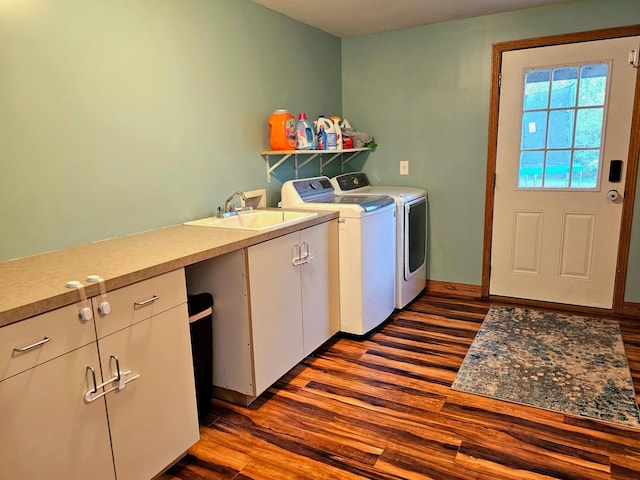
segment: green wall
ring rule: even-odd
[[[277,108],[288,108],[294,115],[303,110],[312,118],[341,112],[341,40],[245,0],[3,0],[0,4],[0,212],[0,261],[73,245],[161,227],[209,215],[234,191],[268,188],[271,204],[279,199],[280,182],[292,176],[290,165],[282,168],[271,183],[267,185],[264,162],[258,152],[268,147],[268,116]]]
[[[491,43],[500,41],[629,24],[640,18],[640,3],[635,0],[577,1],[555,6],[451,22],[342,40],[244,0],[5,0],[0,3],[0,117],[0,261],[173,224],[208,215],[234,191],[267,188],[270,206],[278,201],[281,182],[294,176],[290,161],[278,169],[268,185],[260,151],[268,146],[268,115],[277,108],[306,112],[309,118],[343,112],[357,128],[372,131],[380,146],[376,152],[353,159],[347,169],[365,169],[376,183],[425,187],[430,193],[430,279],[480,285]],[[634,222],[626,300],[640,302],[640,220]],[[399,160],[410,160],[410,176],[398,176]],[[316,161],[302,169],[300,176],[319,174]],[[336,174],[337,161],[325,174]],[[635,210],[640,213],[640,194]]]
[[[489,95],[491,72],[491,45],[496,42],[632,24],[640,22],[640,3],[636,0],[583,0],[546,7],[430,25],[343,40],[343,114],[359,127],[364,126],[374,132],[379,147],[362,167],[377,184],[412,185],[424,188],[429,192],[430,224],[429,239],[430,243],[428,279],[479,285],[481,283]],[[640,302],[640,191],[638,192],[625,299]],[[399,176],[399,160],[410,160],[410,175]]]

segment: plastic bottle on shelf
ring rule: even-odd
[[[320,129],[320,125],[324,125],[326,129],[326,124],[327,120],[325,116],[324,115],[320,115],[318,119],[313,122],[316,134],[319,133]]]
[[[326,144],[327,146],[327,150],[337,150],[336,137],[337,139],[336,134],[335,127],[331,126],[326,131],[327,136],[327,140]]]
[[[318,124],[317,143],[317,149],[320,150],[325,150],[327,147],[327,135],[325,131],[324,126],[323,124]]]
[[[343,142],[343,149],[354,149],[353,136],[353,131],[352,127],[349,122],[345,117],[340,123],[341,130]]]
[[[330,119],[333,123],[333,128],[335,129],[336,139],[336,148],[341,151],[344,147],[343,146],[343,137],[340,124],[341,119],[340,116],[330,116]]]
[[[320,115],[318,119],[315,123],[318,133],[322,126],[326,135],[325,149],[329,150],[333,150],[337,149],[336,138],[336,132],[334,124],[331,120],[327,118],[323,115]]]
[[[296,149],[301,150],[309,150],[307,149],[315,150],[317,147],[317,142],[316,137],[312,123],[308,119],[307,121],[306,113],[300,112],[296,124]]]
[[[269,118],[270,146],[272,150],[294,150],[296,147],[295,120],[293,115],[285,109],[277,109]]]

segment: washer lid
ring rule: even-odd
[[[417,199],[426,196],[426,191],[415,187],[393,186],[372,186],[368,178],[364,172],[355,172],[342,174],[332,178],[331,183],[333,186],[336,194],[353,195],[387,195],[393,197],[399,206]]]
[[[359,205],[368,213],[391,204],[395,203],[394,199],[388,196],[370,196],[348,195],[335,195],[332,201],[322,202],[325,203],[330,203],[348,205]]]
[[[309,205],[313,204],[334,205],[337,207],[341,205],[348,206],[359,206],[366,214],[396,202],[393,198],[382,194],[378,195],[359,195],[355,194],[343,195],[336,195],[330,180],[325,176],[315,177],[288,181],[283,184],[282,191],[282,205],[286,207],[303,204]]]
[[[389,186],[370,186],[365,189],[367,194],[372,195],[388,195],[396,198],[399,202],[406,203],[422,197],[426,197],[427,193],[425,190],[413,187]],[[361,193],[365,193],[363,190]]]

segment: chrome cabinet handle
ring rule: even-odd
[[[134,302],[134,306],[144,306],[154,302],[159,299],[159,296],[155,295],[152,295],[154,296],[146,300],[137,302]]]
[[[43,339],[37,342],[27,346],[20,348],[13,348],[14,352],[18,353],[22,353],[33,349],[46,343],[50,341],[50,337],[44,337]]]
[[[314,257],[312,256],[309,244],[306,241],[302,243],[302,249],[303,253],[302,258],[304,259],[304,263],[309,263]]]
[[[301,246],[296,244],[294,247],[294,252],[295,250],[294,256],[292,259],[292,264],[293,266],[297,266],[302,264],[305,263],[305,259],[301,256]]]
[[[86,371],[90,371],[92,376],[92,378],[93,388],[88,391],[86,395],[98,393],[97,392],[98,388],[97,384],[96,379],[95,369],[91,366],[87,366]]]
[[[314,258],[311,254],[310,248],[308,242],[302,242],[302,247],[299,245],[295,245],[295,256],[292,260],[292,265],[297,266],[302,265],[309,262]]]
[[[110,379],[99,385],[96,384],[96,377],[94,368],[90,366],[86,367],[87,372],[91,372],[93,386],[85,393],[84,397],[85,403],[91,403],[100,398],[116,390],[120,391],[124,389],[128,383],[137,379],[140,378],[140,374],[136,374],[127,378],[132,372],[131,370],[121,371],[118,357],[115,355],[111,355],[109,361],[115,360],[116,368],[116,374]],[[102,388],[110,387],[101,392],[97,391]]]

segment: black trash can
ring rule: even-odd
[[[213,363],[212,334],[213,296],[207,292],[188,296],[188,307],[194,371],[198,414],[199,421],[202,422],[210,411],[211,407]]]

